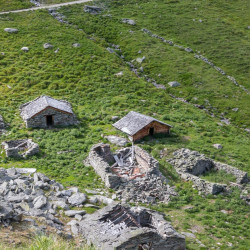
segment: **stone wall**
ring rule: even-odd
[[[184,180],[188,181],[192,181],[195,187],[201,192],[207,194],[217,194],[227,189],[227,185],[218,183],[214,183],[201,179],[199,176],[213,169],[218,171],[223,170],[228,173],[233,174],[237,179],[237,184],[247,183],[248,181],[247,173],[240,170],[231,166],[219,162],[215,162],[211,159],[206,157],[205,155],[200,153],[196,151],[192,151],[188,149],[183,148],[178,150],[173,153],[174,157],[168,160],[169,163],[174,166],[177,172],[181,177]]]
[[[46,116],[51,115],[53,116],[53,126],[66,126],[73,125],[77,124],[77,120],[75,116],[75,115],[68,113],[55,109],[51,108],[48,108],[43,111],[39,113],[33,117],[27,120],[25,120],[26,126],[28,128],[47,128]]]
[[[111,188],[115,188],[120,185],[120,179],[121,178],[116,175],[111,173],[110,166],[115,161],[111,153],[110,146],[110,145],[101,143],[101,144],[94,145],[91,149],[88,158],[88,160],[90,164],[101,178],[104,182],[107,187]]]
[[[18,158],[25,158],[29,156],[35,155],[35,154],[39,153],[39,146],[36,142],[35,144],[31,139],[23,139],[19,140],[15,140],[2,142],[2,145],[5,151],[7,157]]]
[[[163,133],[168,134],[170,130],[170,127],[166,125],[162,124],[158,122],[154,121],[155,122],[152,122],[148,125],[146,126],[132,137],[134,142],[135,141],[138,140],[144,137],[149,135],[150,131],[150,128],[154,128],[154,134]]]

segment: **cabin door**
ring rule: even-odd
[[[149,135],[152,136],[154,135],[154,127],[151,127],[149,130]]]
[[[54,125],[53,116],[51,115],[47,115],[46,118],[46,123],[47,127],[53,126]]]

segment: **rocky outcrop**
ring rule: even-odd
[[[167,249],[180,250],[185,249],[185,237],[175,231],[169,222],[165,221],[163,215],[160,214],[151,210],[140,207],[131,207],[118,204],[112,204],[114,205],[107,206],[91,215],[86,216],[78,225],[77,229],[87,240],[88,244],[93,244],[98,248],[107,250],[116,249]]]
[[[88,160],[89,164],[94,168],[97,173],[102,179],[107,187],[111,188],[116,190],[116,198],[124,201],[148,203],[154,203],[158,201],[164,202],[168,202],[172,196],[178,196],[173,187],[170,187],[167,183],[167,179],[163,176],[159,170],[159,163],[144,150],[137,146],[130,148],[124,148],[118,151],[113,155],[108,144],[98,144],[93,146],[89,153]]]
[[[229,165],[218,162],[216,162],[202,154],[196,151],[192,151],[188,149],[183,148],[178,150],[173,153],[174,157],[167,161],[174,166],[177,172],[181,177],[184,180],[188,181],[192,181],[195,187],[201,192],[207,194],[217,194],[221,192],[226,190],[227,185],[218,183],[214,183],[201,179],[199,176],[213,169],[218,171],[222,170],[235,176],[238,184],[248,183],[247,173],[240,170]]]
[[[35,144],[31,139],[23,139],[19,140],[14,140],[2,142],[2,145],[5,151],[7,157],[20,158],[25,158],[29,156],[35,155],[35,154],[39,153],[39,146],[36,142]]]

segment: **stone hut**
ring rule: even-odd
[[[151,210],[140,207],[131,207],[118,204],[113,204],[99,210],[93,214],[85,216],[83,220],[79,223],[79,231],[87,240],[88,244],[93,244],[97,247],[104,250],[123,249],[137,249],[141,250],[146,249],[161,249],[184,250],[185,249],[185,237],[175,231],[170,222],[165,221],[163,215],[160,214]]]
[[[131,141],[135,141],[141,139],[146,136],[151,135],[162,133],[168,134],[170,133],[170,129],[172,126],[162,122],[152,117],[148,116],[132,111],[125,116],[121,119],[112,125],[116,128],[120,130],[128,135]]]
[[[66,126],[73,125],[77,124],[77,120],[72,110],[71,104],[69,102],[62,100],[57,100],[51,97],[47,96],[41,96],[36,99],[30,102],[23,104],[20,108],[20,112],[21,116],[25,122],[27,128],[47,128],[55,126]]]

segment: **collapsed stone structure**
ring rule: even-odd
[[[41,96],[36,99],[27,103],[23,104],[20,108],[20,112],[21,116],[25,122],[27,128],[46,128],[56,126],[65,126],[74,125],[78,123],[77,119],[72,110],[71,104],[64,100],[57,100],[48,96]]]
[[[185,237],[175,231],[169,222],[165,221],[162,215],[151,210],[140,207],[131,207],[118,204],[113,204],[99,210],[93,214],[85,216],[84,220],[79,223],[79,231],[87,240],[89,244],[93,244],[99,248],[107,250],[115,249],[119,250],[120,249],[173,249],[180,250],[185,249]]]
[[[174,166],[177,172],[181,177],[183,179],[187,181],[192,181],[197,189],[202,192],[208,194],[217,194],[221,192],[226,190],[227,186],[226,184],[214,183],[201,179],[199,176],[203,174],[212,170],[220,171],[222,170],[226,172],[235,176],[238,184],[248,183],[248,178],[247,173],[229,165],[214,161],[212,159],[208,158],[203,154],[196,151],[192,151],[188,149],[183,148],[178,150],[173,153],[174,157],[167,162]]]
[[[170,187],[167,183],[167,179],[163,176],[159,170],[159,163],[144,150],[137,146],[133,146],[132,148],[124,148],[113,154],[110,149],[110,145],[101,143],[93,146],[89,153],[88,160],[89,164],[94,168],[97,173],[102,179],[107,187],[115,189],[116,191],[117,198],[126,201],[148,203],[154,203],[157,201],[168,202],[171,196],[176,196],[177,194],[174,189],[174,187]]]
[[[2,145],[5,151],[7,157],[21,158],[25,158],[29,156],[35,155],[35,154],[39,153],[39,146],[36,142],[35,144],[31,139],[21,139],[19,140],[14,140],[6,141],[2,142]]]

